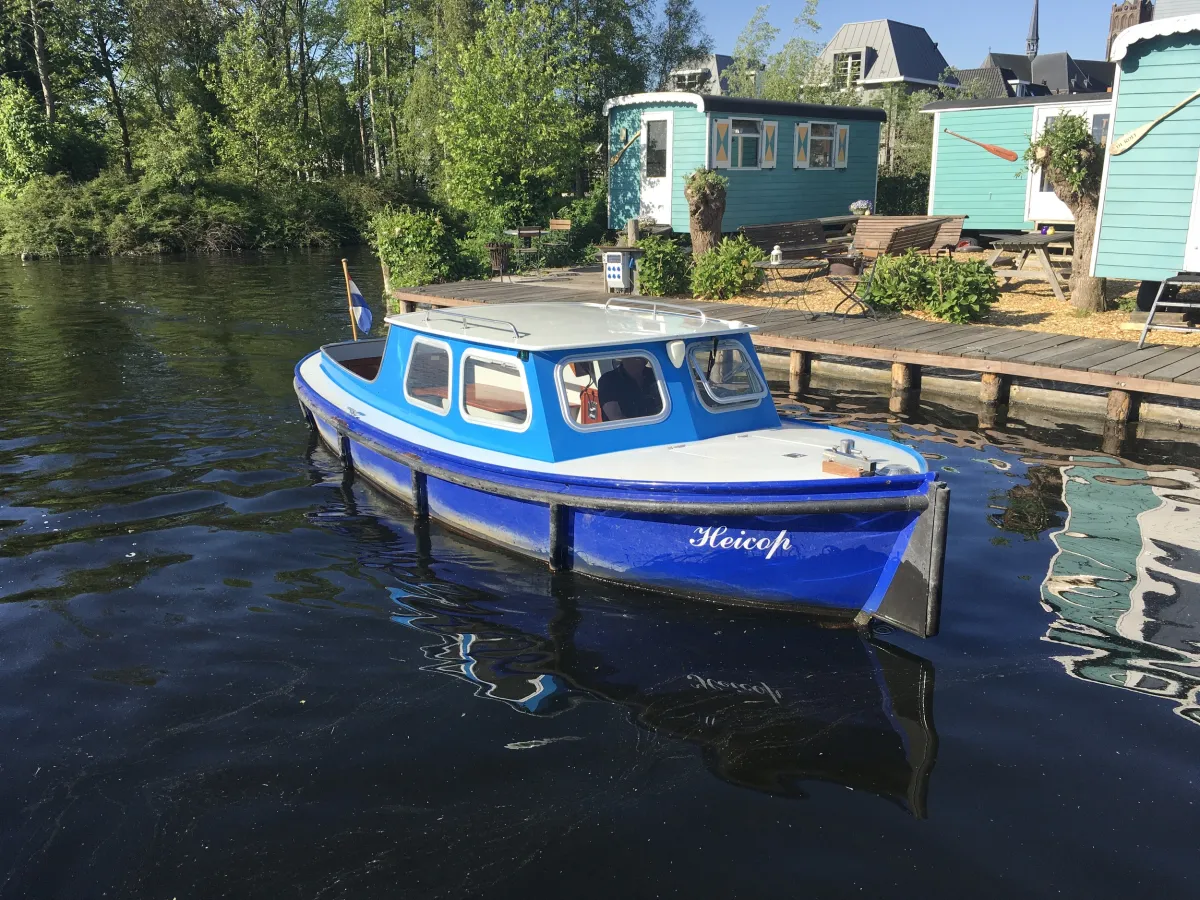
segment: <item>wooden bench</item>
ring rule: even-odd
[[[862,217],[856,229],[851,249],[854,254],[871,258],[902,253],[909,249],[928,252],[934,245],[945,222],[944,218],[916,217],[871,217]]]
[[[752,243],[769,254],[778,244],[785,259],[808,258],[821,256],[832,247],[825,238],[824,227],[820,221],[814,219],[765,225],[742,226],[738,231]]]
[[[891,223],[900,227],[936,220],[941,223],[931,245],[927,251],[932,255],[936,255],[944,251],[953,253],[962,238],[962,231],[967,216],[936,217],[928,216],[873,216],[861,218]]]

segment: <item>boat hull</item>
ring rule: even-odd
[[[927,479],[908,491],[796,498],[783,495],[757,499],[638,492],[625,484],[620,492],[597,492],[524,472],[521,479],[491,477],[468,460],[446,459],[371,428],[321,399],[298,378],[296,386],[303,410],[324,443],[340,456],[346,468],[413,507],[418,516],[433,518],[465,534],[549,563],[552,569],[725,602],[777,607],[846,619],[874,617],[924,637],[937,633],[946,495],[945,485]]]

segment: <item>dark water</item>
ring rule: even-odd
[[[296,359],[346,330],[338,264],[332,255],[0,265],[0,897],[736,897],[797,896],[1010,897],[1195,896],[1200,709],[1200,457],[1192,443],[1132,442],[1116,460],[1085,427],[1044,428],[1023,420],[981,434],[974,416],[929,404],[902,421],[870,394],[820,392],[782,405],[902,439],[930,457],[954,489],[942,635],[925,643],[903,635],[823,630],[789,619],[695,606],[567,579],[433,528],[417,532],[407,511],[341,474],[300,423],[290,381]],[[353,268],[368,297],[378,296],[378,270],[363,256]]]

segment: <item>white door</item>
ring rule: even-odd
[[[652,219],[658,224],[671,224],[672,187],[672,154],[671,149],[673,118],[671,112],[644,112],[642,117],[641,150],[640,218]]]
[[[1198,159],[1196,180],[1194,186],[1185,254],[1184,269],[1189,272],[1200,272],[1200,159]]]
[[[1073,223],[1073,216],[1067,206],[1059,200],[1047,182],[1043,171],[1031,172],[1027,188],[1026,219],[1038,223]],[[1102,142],[1106,139],[1110,116],[1109,108],[1100,109],[1048,107],[1035,109],[1033,135],[1038,135],[1060,114],[1065,111],[1086,116],[1090,122],[1093,136],[1096,140]]]

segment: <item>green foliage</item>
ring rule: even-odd
[[[721,175],[715,170],[701,166],[688,175],[685,180],[685,190],[694,196],[727,192],[729,181],[727,177]]]
[[[684,294],[689,290],[692,265],[692,253],[675,241],[658,236],[647,236],[637,243],[645,252],[637,263],[642,293],[654,296],[670,296]]]
[[[329,246],[360,241],[372,210],[396,198],[394,193],[381,190],[377,182],[349,177],[334,183],[262,183],[241,175],[216,172],[186,190],[155,180],[129,178],[111,169],[87,183],[72,183],[65,175],[39,176],[0,198],[0,253],[48,256],[177,252],[212,252],[306,246]]]
[[[947,256],[935,258],[910,250],[903,255],[882,257],[876,262],[869,289],[870,300],[876,305],[886,309],[901,310],[922,310],[942,320],[954,323],[965,323],[981,319],[999,296],[999,289],[992,269],[982,260],[959,261]]]
[[[440,216],[433,212],[403,207],[382,211],[374,217],[372,243],[381,260],[389,266],[391,283],[396,286],[417,286],[444,281],[452,275],[458,254],[458,248],[452,233]]]
[[[553,191],[570,186],[583,159],[588,122],[577,114],[570,101],[569,89],[596,77],[599,69],[582,51],[593,34],[591,26],[574,18],[568,9],[542,0],[533,0],[510,8],[503,0],[488,0],[481,28],[471,43],[459,49],[457,63],[460,74],[449,83],[448,103],[437,130],[444,153],[442,192],[451,205],[473,215],[496,206],[509,224],[522,224],[546,216]]]
[[[1092,136],[1090,125],[1086,116],[1064,113],[1055,117],[1031,143],[1024,155],[1025,161],[1034,167],[1044,170],[1059,199],[1070,206],[1081,198],[1098,198],[1105,151]]]
[[[766,254],[740,234],[735,237],[727,237],[696,261],[691,277],[691,288],[695,297],[723,300],[749,292],[764,281],[764,270],[752,266],[754,262],[766,259]]]
[[[7,77],[0,77],[0,190],[9,189],[25,183],[35,176],[45,173],[54,155],[54,131],[47,121],[43,109],[22,85]]]
[[[1116,306],[1121,312],[1131,313],[1137,310],[1137,298],[1136,294],[1121,296],[1117,301]]]
[[[928,171],[905,174],[880,172],[877,184],[877,212],[881,215],[924,215],[927,210],[930,177]]]

